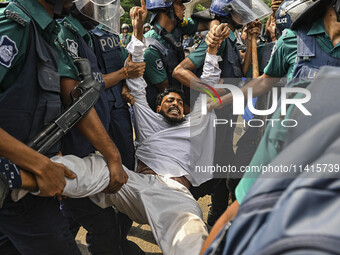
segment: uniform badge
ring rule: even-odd
[[[188,24],[188,19],[184,18],[183,19],[181,25],[181,27],[186,27]]]
[[[0,45],[0,64],[8,68],[11,66],[13,60],[17,54],[18,52],[18,50],[15,42],[5,35],[4,34],[1,38]]]
[[[163,71],[164,67],[163,63],[161,59],[160,59],[156,60],[156,62],[157,70],[161,71],[162,69]]]
[[[74,40],[66,39],[67,47],[68,50],[73,54],[78,57],[78,45]]]
[[[285,37],[287,34],[288,32],[285,28],[282,32],[282,37]]]

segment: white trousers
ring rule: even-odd
[[[206,226],[202,219],[202,212],[197,202],[186,187],[171,179],[156,175],[145,175],[136,173],[124,168],[129,176],[128,182],[121,189],[117,194],[108,194],[100,193],[90,196],[91,200],[101,207],[104,208],[114,205],[118,210],[128,215],[132,220],[142,224],[149,223],[155,238],[164,255],[198,255],[204,241],[208,234]],[[64,191],[65,195],[72,197],[78,197],[78,193],[84,196],[86,187],[91,187],[92,190],[87,190],[86,193],[93,194],[93,190],[103,190],[108,184],[109,172],[103,157],[96,155],[92,155],[83,159],[72,156],[60,157],[54,161],[65,164],[68,168],[80,176],[75,180],[67,180],[67,184]],[[81,184],[86,182],[86,186]]]

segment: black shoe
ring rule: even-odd
[[[121,247],[122,249],[123,255],[145,255],[144,251],[135,243],[131,241],[126,239],[125,241],[121,243]]]

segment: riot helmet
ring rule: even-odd
[[[80,13],[97,22],[105,26],[106,29],[115,34],[119,34],[120,18],[122,9],[120,5],[120,0],[75,0],[74,2],[76,6]]]
[[[143,33],[145,33],[151,29],[151,25],[149,23],[145,23],[143,26]]]
[[[145,23],[143,26],[143,28],[151,28],[151,25],[149,23]]]
[[[279,37],[281,35],[283,30],[288,29],[291,27],[292,21],[292,17],[294,21],[296,11],[293,11],[293,13],[291,13],[291,9],[294,9],[293,5],[294,6],[296,1],[294,0],[287,0],[283,2],[277,10],[275,14],[276,29]]]
[[[129,25],[125,23],[124,24],[123,23],[121,27],[122,31],[124,29],[129,29]]]
[[[236,23],[241,25],[245,25],[257,19],[261,20],[262,19],[270,15],[273,11],[261,0],[213,0],[210,9],[211,12],[223,17],[227,17],[230,16],[232,20]]]
[[[151,25],[155,20],[156,16],[157,16],[158,12],[162,12],[162,11],[166,13],[172,21],[176,21],[174,20],[181,22],[181,20],[175,15],[173,7],[173,2],[174,4],[175,0],[147,0],[146,2],[146,6],[147,10],[153,12],[153,13],[150,20]],[[191,1],[192,0],[181,0],[181,3],[187,3]]]

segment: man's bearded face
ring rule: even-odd
[[[179,123],[184,121],[183,106],[183,100],[179,94],[172,92],[169,93],[169,94],[163,97],[161,104],[157,106],[157,112],[161,114],[170,122],[175,123]]]

